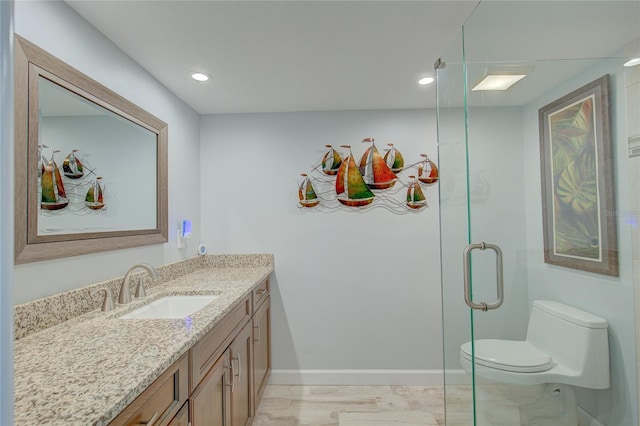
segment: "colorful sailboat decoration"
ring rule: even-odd
[[[351,147],[347,145],[340,146],[349,149],[349,155],[342,163],[337,173],[335,187],[338,201],[345,206],[354,207],[360,207],[368,205],[374,200],[375,196],[369,188],[356,164],[351,151]]]
[[[85,205],[93,210],[100,210],[105,206],[104,201],[103,188],[101,184],[102,177],[97,177],[88,190],[85,199]]]
[[[389,167],[377,149],[373,138],[366,138],[361,141],[367,143],[369,142],[373,144],[367,149],[361,158],[359,169],[365,183],[372,189],[380,190],[383,189],[387,189],[393,186],[397,179],[396,175]]]
[[[318,198],[314,189],[312,183],[307,174],[301,174],[304,178],[303,182],[300,184],[298,193],[299,197],[299,202],[301,206],[310,208],[316,206],[320,203],[320,199]]]
[[[58,210],[65,207],[69,204],[64,187],[61,174],[54,158],[55,153],[60,152],[57,150],[53,150],[50,161],[44,165],[44,170],[42,171],[41,184],[41,208],[45,210]]]
[[[71,153],[64,159],[63,164],[63,171],[65,176],[72,179],[77,179],[83,177],[84,175],[83,167],[80,161],[76,155],[77,149],[73,149]]]
[[[38,177],[40,178],[45,168],[45,162],[46,162],[42,152],[43,148],[48,148],[47,145],[41,144],[43,145],[38,145],[38,156],[37,160],[38,164]]]
[[[407,191],[407,197],[406,204],[409,208],[417,210],[427,206],[426,198],[422,190],[418,181],[415,176],[410,176],[408,177],[413,180],[409,184]]]
[[[330,145],[324,145],[329,149],[324,155],[322,159],[322,170],[325,174],[330,175],[336,175],[341,164],[343,160],[338,152]]]
[[[418,181],[428,184],[433,184],[437,182],[439,178],[439,172],[437,167],[435,163],[429,159],[425,153],[420,155],[425,158],[418,166]]]
[[[404,159],[401,153],[395,148],[393,143],[386,144],[391,147],[388,149],[384,156],[384,160],[392,172],[397,173],[401,172],[404,166]]]

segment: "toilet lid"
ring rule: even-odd
[[[514,341],[502,340],[484,339],[475,341],[475,362],[480,365],[496,369],[515,372],[540,372],[548,370],[555,365],[551,357],[533,346],[526,341]],[[461,354],[466,359],[472,361],[472,353],[471,342],[467,342],[461,346]]]

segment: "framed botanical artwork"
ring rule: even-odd
[[[542,196],[544,247],[544,258],[546,263],[618,277],[618,258],[615,198],[612,173],[613,163],[610,132],[609,74],[594,81],[539,109],[540,150],[541,154]]]

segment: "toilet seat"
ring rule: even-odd
[[[504,340],[484,339],[475,341],[475,360],[476,364],[491,368],[505,371],[525,373],[533,373],[546,371],[552,368],[556,365],[550,356],[531,345],[526,341],[512,341]],[[461,354],[466,360],[471,362],[473,358],[472,353],[471,342],[467,342],[461,346]]]

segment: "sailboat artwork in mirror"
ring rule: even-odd
[[[79,149],[73,149],[65,158],[61,168],[55,161],[55,154],[59,153],[59,150],[52,150],[50,160],[44,161],[44,149],[49,147],[46,145],[39,145],[39,161],[42,165],[38,169],[38,176],[40,183],[41,215],[62,214],[69,212],[76,214],[104,209],[104,185],[101,177],[95,177],[91,182],[85,178],[95,175],[95,169],[87,168],[87,175],[78,154]],[[45,215],[41,219],[46,220]]]
[[[63,168],[65,176],[71,179],[77,179],[83,177],[84,173],[82,165],[80,161],[76,156],[77,149],[73,149],[71,153],[66,157],[63,163]]]
[[[103,188],[100,184],[103,177],[96,177],[96,178],[88,190],[85,198],[85,202],[87,207],[93,210],[99,210],[105,207],[103,193]]]
[[[376,146],[374,137],[363,138],[362,142],[369,145],[357,162],[350,145],[341,145],[342,152],[330,145],[325,145],[326,150],[321,159],[310,172],[300,174],[304,178],[298,185],[299,207],[305,211],[364,211],[376,208],[382,208],[397,214],[415,213],[429,206],[423,189],[438,182],[438,167],[426,154],[420,154],[423,159],[406,165],[404,157],[393,143],[388,143],[383,156]],[[407,170],[413,170],[404,183],[399,175]]]
[[[43,167],[41,174],[41,203],[40,205],[43,210],[57,210],[65,208],[69,203],[59,169],[54,159],[55,153],[60,152],[55,149],[52,153],[51,158]]]

